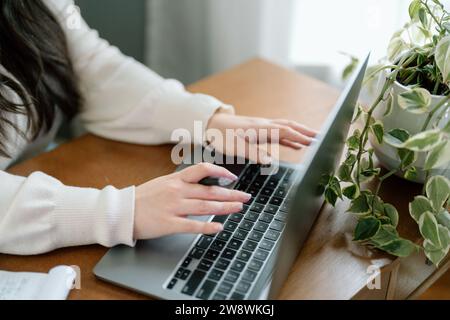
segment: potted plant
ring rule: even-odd
[[[406,257],[420,247],[399,235],[396,229],[399,222],[398,210],[392,205],[384,202],[378,195],[384,181],[395,174],[414,181],[424,183],[423,194],[417,195],[409,205],[410,216],[418,223],[420,232],[424,239],[422,247],[429,260],[438,265],[450,250],[450,215],[449,211],[450,179],[450,16],[439,0],[413,0],[409,7],[410,21],[400,30],[393,35],[388,48],[388,56],[384,63],[370,68],[367,73],[365,84],[369,84],[378,78],[379,82],[376,98],[367,108],[358,104],[353,121],[359,124],[347,138],[347,152],[345,158],[334,176],[325,176],[322,182],[326,201],[334,206],[338,198],[350,198],[349,212],[357,217],[353,240],[400,257]],[[352,57],[352,63],[343,73],[348,74],[358,61]],[[374,160],[375,155],[387,172],[376,166]],[[370,190],[367,183],[371,179],[376,186]]]

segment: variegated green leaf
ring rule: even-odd
[[[438,228],[438,224],[435,217],[431,212],[427,211],[420,216],[419,223],[419,229],[423,237],[431,242],[434,246],[439,247],[441,247],[441,242],[439,236]]]
[[[354,238],[353,240],[357,241],[361,241],[366,240],[374,236],[378,231],[381,225],[380,221],[374,217],[367,217],[359,220],[355,228],[354,233]]]
[[[439,168],[449,163],[450,161],[450,141],[446,140],[442,140],[436,147],[430,151],[429,152],[426,158],[424,169],[429,170],[433,168]]]
[[[382,206],[384,206],[384,212],[387,217],[391,220],[391,224],[395,227],[397,227],[399,220],[399,215],[397,210],[393,205],[386,203]]]
[[[436,248],[429,240],[425,239],[423,243],[424,251],[424,252],[426,256],[434,265],[438,266],[440,262],[444,259],[447,253],[446,251],[440,248]]]
[[[450,194],[450,181],[446,177],[442,176],[434,176],[429,179],[426,185],[426,192],[428,197],[435,212],[439,212],[448,198]]]
[[[431,95],[429,91],[423,88],[416,88],[409,90],[399,94],[398,99],[398,103],[401,108],[412,113],[419,114],[427,112],[429,107],[431,103]]]
[[[393,129],[388,132],[384,135],[384,141],[388,144],[394,147],[399,148],[401,147],[403,143],[409,139],[410,135],[407,130],[396,128],[398,129]]]
[[[397,239],[383,246],[379,247],[381,249],[389,253],[399,257],[406,257],[410,255],[412,253],[417,250],[417,246],[415,244],[408,240],[404,239]]]
[[[440,212],[436,214],[436,219],[438,222],[440,224],[450,229],[450,213],[447,211],[448,210],[443,208]]]
[[[409,203],[409,211],[412,218],[418,223],[420,219],[420,216],[427,211],[432,212],[433,210],[431,203],[425,196],[419,195],[421,196],[416,196],[413,201]]]
[[[432,129],[427,131],[421,132],[411,137],[400,146],[403,148],[414,151],[418,151],[423,152],[428,151],[436,147],[440,143],[441,139],[441,134],[440,130],[436,129]]]
[[[443,79],[443,83],[448,83],[450,80],[450,35],[447,35],[447,36],[441,39],[437,45],[435,51],[435,60],[438,67],[441,72]]]

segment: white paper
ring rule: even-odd
[[[67,266],[58,266],[50,270],[48,274],[44,273],[16,272],[0,271],[0,300],[62,300],[66,299],[76,278],[76,274],[75,270]]]

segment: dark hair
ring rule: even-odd
[[[27,116],[28,120],[27,130],[31,131],[33,141],[42,131],[47,132],[52,128],[57,106],[68,119],[72,118],[77,112],[81,103],[81,96],[77,85],[77,81],[68,52],[65,34],[58,22],[51,12],[41,0],[0,0],[0,64],[16,79],[0,74],[0,155],[6,157],[10,156],[6,147],[8,127],[13,128],[18,134],[25,136],[27,132],[23,132],[8,118],[8,114],[23,114]],[[20,97],[21,103],[16,103],[6,96],[5,88],[9,88]]]

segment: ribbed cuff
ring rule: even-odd
[[[61,247],[97,243],[109,247],[119,244],[125,244],[130,246],[134,246],[135,242],[133,238],[134,222],[135,187],[130,187],[125,189],[119,190],[111,186],[106,187],[102,190],[64,186],[59,189],[53,214],[54,225],[56,230],[54,234],[57,247]]]

